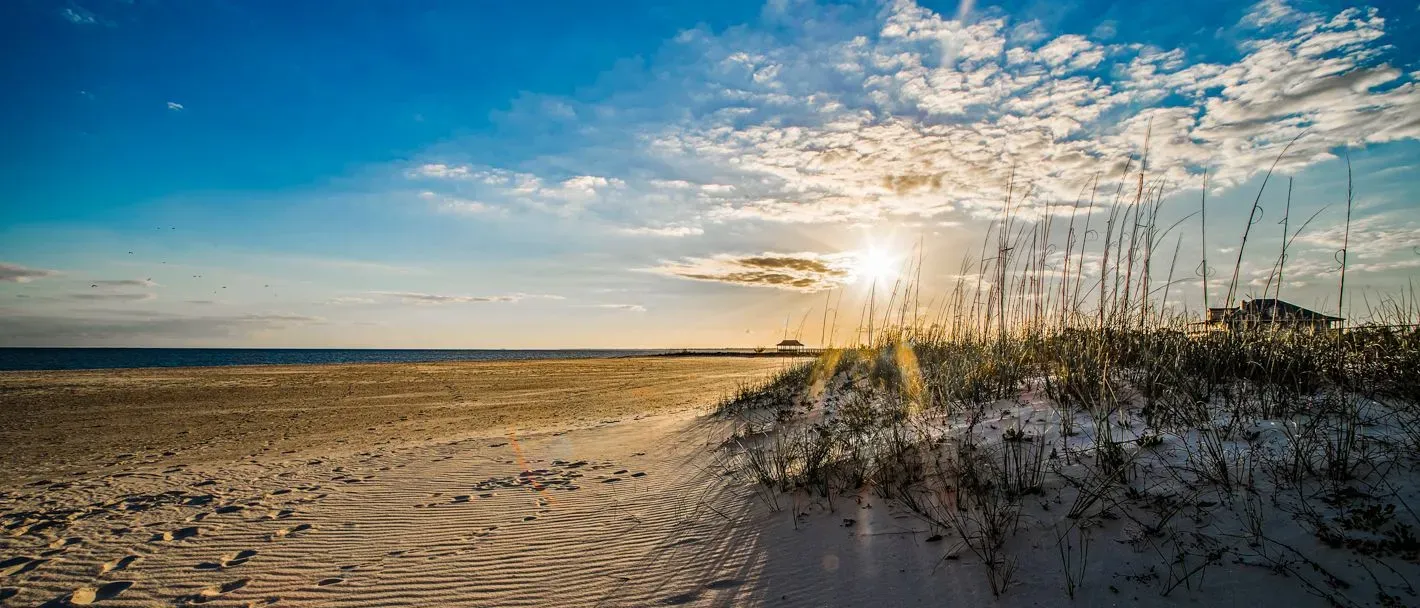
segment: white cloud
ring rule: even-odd
[[[413,292],[376,291],[371,293],[375,295],[394,298],[407,303],[426,304],[471,303],[513,303],[532,298],[561,300],[562,296],[539,294],[527,294],[519,293],[504,295],[480,296],[456,295],[447,295]]]
[[[443,179],[462,179],[472,177],[471,167],[464,165],[450,165],[442,163],[428,163],[408,170],[409,177],[419,177]]]
[[[339,297],[333,298],[326,303],[334,305],[360,305],[373,304],[377,302],[375,299],[363,297],[349,296],[343,296]]]
[[[176,111],[180,111],[184,109],[184,105],[183,104],[171,101],[166,102],[166,106],[169,110]]]
[[[1340,251],[1345,243],[1347,247],[1349,261],[1367,260],[1372,261],[1398,254],[1413,255],[1415,247],[1420,247],[1420,226],[1391,215],[1382,214],[1356,219],[1351,223],[1348,240],[1345,223],[1309,231],[1297,238],[1302,243],[1321,248],[1328,252]]]
[[[443,195],[430,191],[424,191],[419,194],[420,198],[434,203],[438,210],[451,213],[476,215],[481,214],[500,213],[499,209],[491,205],[476,201],[448,195]]]
[[[646,312],[647,309],[642,305],[636,304],[598,304],[590,306],[597,308],[620,310],[631,312]]]
[[[72,23],[82,25],[89,25],[97,23],[97,18],[93,13],[79,6],[72,6],[61,9],[60,13],[61,17]]]
[[[1373,9],[1349,8],[1332,15],[1306,13],[1274,0],[1261,3],[1224,39],[1240,40],[1234,62],[1203,63],[1186,51],[1111,41],[1112,23],[1090,35],[1050,35],[1036,22],[1014,24],[1005,18],[953,19],[906,0],[887,1],[868,28],[858,21],[834,22],[840,12],[789,2],[778,8],[796,17],[778,22],[791,33],[768,36],[749,28],[687,31],[676,39],[670,62],[655,69],[661,79],[641,93],[618,96],[574,112],[593,121],[585,130],[606,134],[582,157],[575,150],[557,158],[557,171],[584,176],[555,179],[528,172],[500,187],[503,197],[550,206],[605,192],[619,178],[616,198],[660,213],[644,220],[647,227],[685,224],[691,219],[842,223],[952,215],[995,216],[1011,188],[1024,215],[1048,201],[1069,200],[1096,172],[1115,180],[1128,159],[1136,169],[1147,139],[1151,177],[1177,184],[1196,183],[1204,166],[1220,189],[1235,185],[1265,169],[1294,136],[1306,132],[1279,166],[1286,173],[1332,157],[1334,148],[1420,138],[1420,97],[1413,75],[1386,63],[1384,20]],[[602,197],[597,206],[577,205],[575,209],[615,213],[619,203]],[[621,171],[608,171],[607,148],[618,150]],[[633,168],[655,167],[646,180]],[[663,106],[686,107],[683,112],[657,112]]]
[[[56,271],[30,268],[14,264],[0,262],[0,282],[4,282],[25,283],[37,278],[42,278],[54,276],[60,274]]]
[[[646,226],[621,228],[617,230],[624,234],[642,236],[673,237],[698,236],[704,234],[703,229],[694,226],[674,225],[669,225],[665,226]]]
[[[443,210],[470,213],[481,213],[516,205],[524,209],[570,216],[607,197],[626,188],[626,182],[618,178],[594,175],[576,175],[555,181],[547,180],[532,174],[491,167],[477,167],[470,165],[451,165],[443,163],[427,163],[406,171],[407,178],[450,182],[454,187],[452,194],[427,190],[420,193],[421,198],[444,201]],[[477,200],[467,197],[470,193],[476,195]]]

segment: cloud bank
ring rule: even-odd
[[[492,207],[572,214],[591,211],[635,234],[686,237],[706,223],[746,220],[803,223],[873,222],[885,219],[994,216],[1011,190],[1028,207],[1071,199],[1097,173],[1117,179],[1127,163],[1137,169],[1147,150],[1150,175],[1173,185],[1196,185],[1205,167],[1218,188],[1232,186],[1267,168],[1289,142],[1301,135],[1279,167],[1286,173],[1333,157],[1337,148],[1420,138],[1420,102],[1415,76],[1387,62],[1385,21],[1374,8],[1348,8],[1332,14],[1303,12],[1280,0],[1265,0],[1219,36],[1230,60],[1205,61],[1186,50],[1122,41],[1110,23],[1088,34],[1049,34],[1038,24],[989,14],[942,15],[908,0],[887,1],[869,18],[844,8],[798,3],[781,5],[776,32],[747,28],[685,30],[658,58],[641,89],[589,102],[548,98],[516,108],[505,118],[509,124],[576,125],[583,142],[514,167],[433,161],[408,170],[408,178],[441,186]]]

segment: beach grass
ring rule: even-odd
[[[1420,462],[1420,312],[1409,292],[1381,299],[1345,328],[1275,324],[1209,325],[1204,314],[1169,306],[1169,291],[1176,288],[1177,247],[1160,247],[1183,223],[1159,225],[1165,185],[1127,168],[1110,205],[1077,202],[1067,215],[1050,211],[1030,222],[1017,215],[1021,201],[1007,201],[976,259],[965,260],[952,291],[922,311],[913,279],[903,279],[890,291],[887,309],[872,308],[856,347],[837,349],[724,401],[717,412],[744,422],[726,445],[735,469],[777,510],[785,493],[824,501],[869,490],[905,508],[955,543],[945,553],[967,552],[980,565],[992,594],[1009,594],[1019,576],[1018,559],[1027,552],[1058,554],[1061,593],[1072,598],[1083,589],[1110,585],[1103,571],[1130,572],[1163,596],[1206,589],[1209,572],[1243,563],[1296,581],[1331,606],[1413,604],[1420,552],[1416,465]],[[1251,221],[1243,232],[1230,278],[1210,298],[1207,259],[1199,264],[1203,299],[1235,307]],[[1281,298],[1288,244],[1286,238],[1260,298]],[[1345,300],[1345,251],[1338,252],[1338,311]],[[1153,259],[1160,249],[1173,259]]]

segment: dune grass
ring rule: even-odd
[[[1418,601],[1410,578],[1420,574],[1415,470],[1420,461],[1420,335],[1414,297],[1387,298],[1369,310],[1370,322],[1331,330],[1252,328],[1207,332],[1195,316],[1165,305],[1176,282],[1177,247],[1164,247],[1166,238],[1185,224],[1157,225],[1166,189],[1141,171],[1120,183],[1107,208],[1076,202],[1064,227],[1051,209],[1036,221],[1022,221],[1008,200],[975,261],[967,260],[953,290],[923,314],[912,280],[900,282],[859,347],[828,351],[815,363],[788,370],[763,387],[747,387],[718,410],[748,423],[727,445],[738,470],[778,508],[777,494],[796,493],[824,500],[866,488],[909,509],[977,559],[994,594],[1010,593],[1022,552],[1046,543],[1057,554],[1067,596],[1107,582],[1090,576],[1090,560],[1119,561],[1097,543],[1106,536],[1153,560],[1139,575],[1163,595],[1198,589],[1223,560],[1263,565],[1335,605],[1402,605]],[[1254,221],[1246,226],[1223,303],[1236,304],[1244,248]],[[1263,295],[1280,296],[1287,244],[1300,230],[1285,240]],[[1166,272],[1155,272],[1154,252],[1173,250]],[[1206,295],[1209,269],[1204,259],[1199,270]]]

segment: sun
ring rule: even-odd
[[[898,261],[897,257],[886,251],[875,247],[871,247],[860,251],[856,257],[854,270],[856,275],[864,282],[875,282],[890,279],[897,275],[898,267]]]

